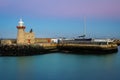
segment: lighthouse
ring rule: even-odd
[[[18,28],[17,37],[17,44],[24,45],[30,44],[34,44],[35,42],[35,36],[32,29],[31,28],[30,32],[25,32],[25,31],[26,26],[25,28],[24,23],[21,18],[20,21],[18,23],[17,30]]]
[[[25,30],[24,32],[25,28],[24,23],[21,18],[20,21],[18,23],[17,30],[18,28],[17,37],[17,44],[24,44],[25,42],[25,38],[24,40],[25,34]]]

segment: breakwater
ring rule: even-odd
[[[88,53],[97,54],[106,54],[113,53],[118,51],[118,47],[117,49],[118,46],[115,44],[102,45],[94,44],[59,44],[58,49],[63,52],[70,52],[68,53],[72,52],[79,53],[79,52],[86,53],[90,54]]]
[[[34,55],[38,55],[47,53],[56,52],[63,52],[67,53],[65,52],[69,53],[74,52],[78,54],[79,53],[87,53],[102,54],[102,53],[106,54],[113,53],[118,51],[117,46],[116,44],[104,45],[100,45],[84,44],[43,44],[39,45],[0,45],[0,56],[25,56]]]
[[[115,39],[117,40],[113,40],[115,41],[113,42],[119,46],[120,44],[120,40],[119,39]]]
[[[0,56],[23,56],[36,55],[48,53],[54,52],[58,51],[56,47],[57,46],[46,46],[32,45],[0,45]]]

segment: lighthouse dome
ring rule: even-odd
[[[24,26],[24,23],[21,18],[19,22],[18,21],[19,26]]]

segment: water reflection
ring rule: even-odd
[[[31,76],[32,73],[31,72],[33,64],[34,58],[35,57],[29,56],[27,57],[18,57],[17,60],[18,64],[17,62],[18,66],[18,78],[17,76],[18,79],[16,80],[28,80]],[[33,69],[34,69],[34,68],[33,67]]]
[[[35,56],[16,57],[0,57],[0,80],[99,80],[97,79],[104,80],[115,80],[120,79],[119,75],[117,74],[120,74],[120,69],[119,71],[120,63],[119,64],[120,57],[120,53],[118,52],[117,54],[99,55],[80,55],[66,54],[56,53],[43,55]]]

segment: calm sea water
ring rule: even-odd
[[[119,48],[119,52],[114,54],[102,55],[80,55],[66,54],[56,53],[41,55],[34,56],[16,57],[0,57],[0,80],[120,80],[120,46]]]

